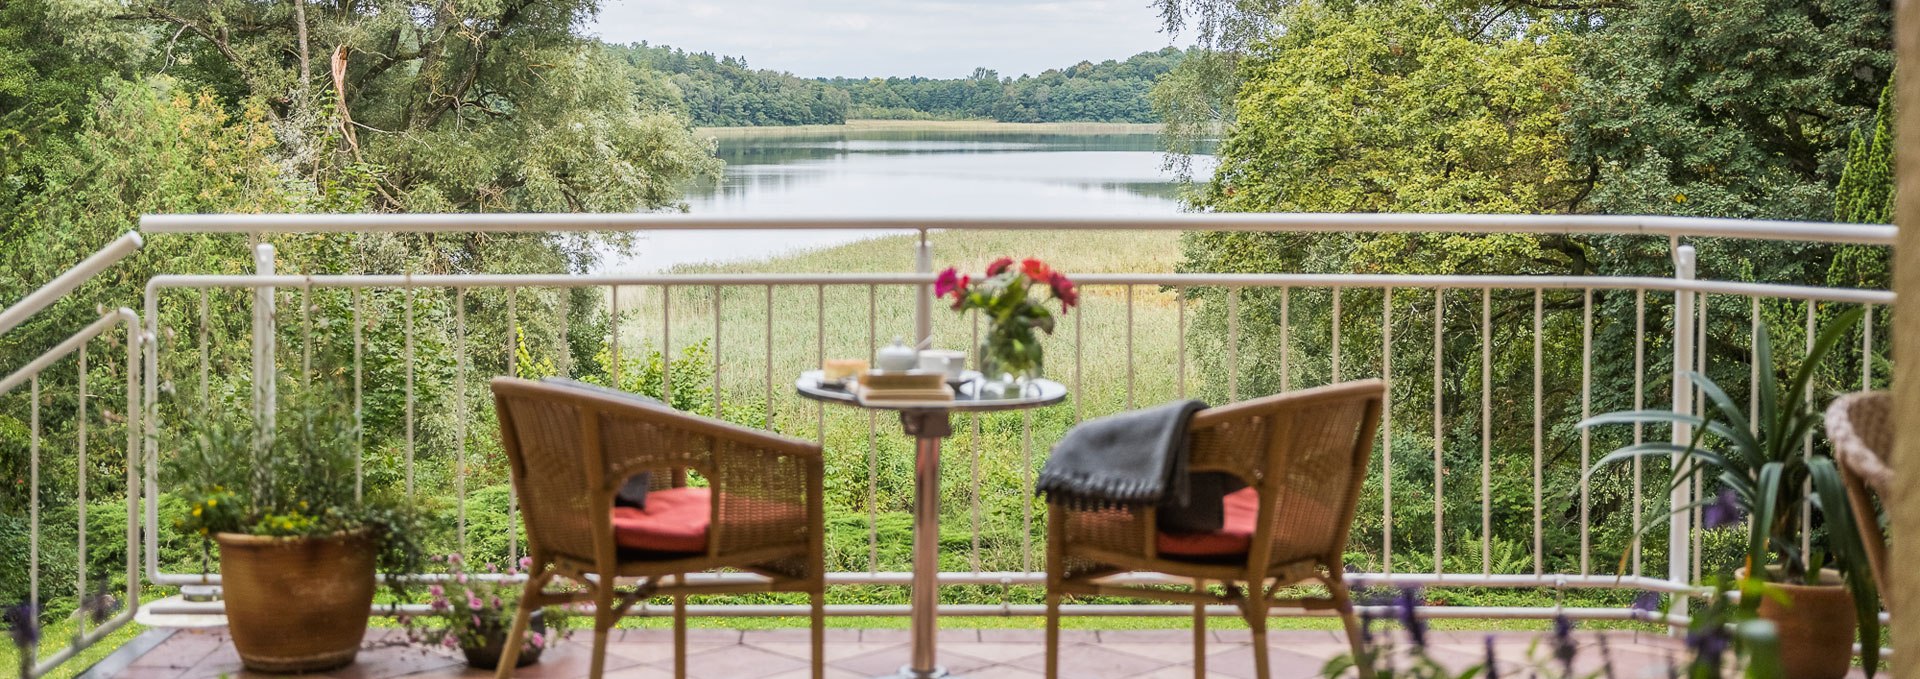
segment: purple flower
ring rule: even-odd
[[[1703,666],[1710,673],[1706,676],[1719,676],[1723,658],[1730,642],[1726,628],[1720,625],[1706,625],[1705,629],[1690,630],[1686,638],[1686,644],[1693,652],[1695,666]]]
[[[1554,621],[1554,656],[1562,665],[1565,675],[1569,677],[1573,676],[1573,661],[1577,653],[1577,645],[1573,639],[1572,635],[1574,627],[1572,621],[1564,615],[1558,615]]]
[[[443,585],[435,584],[430,586],[428,591],[431,596],[438,597],[442,597],[446,594]]]
[[[1485,646],[1485,657],[1484,670],[1486,679],[1499,679],[1496,659],[1494,639],[1493,635],[1489,634],[1485,638],[1484,642]]]
[[[459,643],[455,635],[449,634],[442,637],[442,643],[447,649],[456,648]]]
[[[1658,593],[1652,592],[1643,592],[1635,598],[1631,606],[1636,618],[1656,613],[1660,610],[1662,599]]]
[[[107,594],[103,594],[89,598],[82,604],[81,608],[95,625],[102,624],[119,610],[119,604],[114,596]]]
[[[1738,494],[1730,489],[1722,489],[1713,501],[1703,507],[1701,516],[1703,528],[1708,529],[1713,529],[1737,523],[1744,518],[1744,510],[1740,503]]]
[[[23,651],[35,647],[40,639],[39,613],[38,607],[31,602],[25,602],[8,608],[0,612],[0,620],[4,620],[8,628],[12,641],[17,648]]]
[[[1426,644],[1427,624],[1417,615],[1416,608],[1423,599],[1419,587],[1410,587],[1401,590],[1396,608],[1401,623],[1406,629],[1412,642],[1416,648],[1424,648]]]

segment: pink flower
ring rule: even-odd
[[[458,564],[462,562],[462,556],[457,553],[447,555],[447,562],[453,564]]]
[[[497,573],[498,569],[496,565],[492,563],[488,563],[486,566],[488,572],[493,573]]]
[[[1065,308],[1072,308],[1077,306],[1079,299],[1075,284],[1062,273],[1054,271],[1048,282],[1055,297],[1061,300]]]
[[[445,593],[444,587],[438,584],[434,584],[429,587],[429,594],[434,597],[443,597]]]
[[[518,563],[520,569],[525,570],[531,569],[532,561],[530,557],[521,557]]]
[[[989,264],[986,270],[986,275],[990,277],[999,275],[1005,271],[1015,262],[1011,257],[1000,257]]]
[[[458,647],[458,641],[455,635],[448,634],[442,637],[442,645],[450,649]]]
[[[503,608],[501,599],[497,596],[491,596],[490,601],[491,607],[497,609]]]
[[[533,632],[529,638],[529,642],[534,649],[543,648],[545,644],[545,636],[538,632]]]
[[[945,297],[960,290],[959,283],[959,276],[955,268],[949,267],[938,275],[934,284],[935,297]]]
[[[479,597],[469,591],[468,596],[468,609],[477,611],[481,609],[483,603]]]

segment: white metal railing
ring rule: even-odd
[[[498,357],[503,372],[518,373],[519,319],[555,316],[564,343],[568,310],[543,298],[554,290],[599,289],[615,330],[605,339],[614,373],[622,369],[622,344],[637,336],[660,351],[661,390],[708,389],[717,414],[725,403],[758,401],[765,410],[759,425],[822,438],[866,427],[865,436],[839,436],[827,453],[850,470],[867,469],[867,487],[849,491],[864,527],[867,568],[848,567],[827,577],[836,588],[905,585],[911,578],[880,559],[879,494],[884,444],[896,435],[876,420],[801,403],[778,390],[792,370],[834,353],[868,351],[893,333],[880,331],[912,318],[913,334],[967,347],[977,342],[978,320],[932,313],[930,230],[1141,230],[1587,234],[1665,237],[1675,255],[1674,277],[1163,273],[1079,274],[1085,302],[1048,345],[1076,397],[1045,417],[1069,422],[1206,387],[1240,399],[1253,353],[1278,347],[1280,388],[1377,374],[1396,384],[1378,448],[1378,534],[1355,546],[1377,567],[1353,578],[1368,584],[1546,589],[1633,589],[1676,595],[1676,625],[1701,570],[1702,537],[1686,514],[1670,524],[1662,564],[1632,548],[1624,569],[1604,566],[1618,545],[1595,543],[1584,474],[1578,487],[1550,487],[1543,475],[1547,450],[1577,450],[1584,470],[1597,441],[1584,432],[1569,440],[1561,414],[1545,415],[1547,386],[1569,385],[1582,415],[1590,413],[1596,387],[1622,391],[1626,377],[1596,384],[1594,356],[1631,357],[1634,405],[1668,394],[1677,410],[1697,403],[1678,372],[1706,361],[1707,314],[1744,298],[1751,328],[1766,304],[1805,304],[1811,330],[1815,305],[1860,305],[1869,309],[1860,354],[1874,356],[1874,317],[1895,301],[1889,291],[1692,279],[1689,239],[1716,238],[1891,245],[1892,226],[1658,217],[1466,215],[1213,214],[1150,217],[938,218],[743,217],[650,215],[155,215],[141,219],[145,233],[433,232],[778,229],[896,230],[918,236],[915,271],[877,274],[422,275],[277,274],[272,251],[256,252],[256,275],[163,274],[147,282],[144,313],[116,309],[0,381],[0,396],[29,388],[32,597],[39,595],[41,374],[76,356],[78,401],[86,403],[86,345],[119,326],[126,326],[128,443],[128,537],[128,602],[139,601],[142,586],[218,582],[218,575],[167,572],[159,561],[160,539],[173,529],[159,520],[157,462],[165,450],[162,383],[209,373],[208,324],[252,307],[251,373],[258,405],[271,413],[274,375],[311,373],[314,339],[340,329],[315,329],[315,297],[334,293],[352,300],[340,313],[351,329],[355,414],[375,390],[402,397],[404,416],[385,435],[395,442],[396,468],[363,470],[404,475],[411,490],[421,422],[452,420],[459,538],[469,538],[467,445],[491,435],[469,421],[478,404],[457,388],[453,402],[418,409],[420,391],[482,382],[475,357]],[[1014,602],[1005,591],[1042,583],[1038,506],[1030,500],[1013,516],[986,517],[984,495],[1026,497],[1047,431],[1028,413],[956,422],[967,481],[946,499],[972,535],[939,582],[984,591],[973,601],[941,606],[943,615],[1039,615],[1039,606]],[[1494,463],[1531,454],[1531,526],[1517,534],[1496,534],[1492,490]],[[129,234],[0,314],[2,333],[140,247],[141,235]],[[457,310],[443,331],[455,356],[451,379],[420,374],[414,301],[432,298]],[[1531,337],[1533,393],[1499,393],[1533,413],[1495,413],[1493,352]],[[406,367],[399,384],[366,384],[367,324],[383,311],[404,327],[402,346],[390,347]],[[1646,617],[1620,607],[1564,608],[1540,606],[1432,607],[1421,612],[1436,617]],[[1441,452],[1479,449],[1477,478],[1437,473],[1395,492],[1395,464],[1445,464]],[[1563,374],[1546,370],[1541,337],[1547,323],[1578,329],[1581,369]],[[36,661],[34,677],[45,673],[133,618],[131,606],[92,628],[81,622],[72,644]],[[1662,505],[1643,485],[1664,482],[1672,470],[1635,464],[1629,501],[1634,531]],[[1396,535],[1395,509],[1430,493],[1432,544]],[[506,336],[472,337],[465,312],[477,296],[504,302]],[[673,365],[692,341],[708,342],[709,384],[676,386]],[[1190,312],[1214,304],[1225,305],[1224,341],[1189,347]],[[1186,606],[1083,604],[1068,608],[1078,615],[1185,615]],[[1568,527],[1549,526],[1541,510],[1550,493],[1577,494],[1581,515]],[[695,616],[798,615],[795,605],[691,606]],[[1494,538],[1532,548],[1519,572],[1495,572]],[[1479,315],[1477,343],[1441,336],[1448,315]],[[1395,352],[1432,353],[1432,374],[1393,375]],[[1480,483],[1477,517],[1449,512],[1448,491]],[[1141,315],[1177,328],[1170,348],[1136,337]],[[1250,307],[1277,319],[1278,339],[1242,334]],[[219,613],[219,604],[168,600],[147,606],[150,613]],[[1494,449],[1494,423],[1510,433],[1531,425],[1530,446]],[[1631,295],[1633,313],[1596,316],[1595,297]],[[898,615],[904,605],[835,605],[834,615]],[[1596,345],[1595,328],[1633,328],[1631,347]],[[1560,561],[1544,551],[1547,536],[1570,540],[1576,530],[1580,553]],[[827,298],[867,313],[828,330]],[[1480,387],[1452,400],[1440,384],[1478,373]],[[1202,354],[1221,363],[1222,385],[1191,373]],[[363,305],[382,291],[403,296],[405,313]],[[109,417],[104,407],[82,408],[78,454],[85,456],[85,423]],[[994,482],[984,473],[1001,464],[1027,467],[1020,479]],[[1676,507],[1690,502],[1699,488],[1682,485],[1665,500]],[[1116,402],[1082,400],[1094,385],[1112,386]],[[1328,314],[1320,326],[1304,327],[1294,320],[1307,308]],[[1522,313],[1506,327],[1495,323],[1496,301]],[[1432,432],[1392,424],[1395,418],[1433,418]],[[77,488],[84,555],[86,490],[83,472]],[[1310,342],[1330,355],[1308,357],[1289,350]],[[1170,292],[1172,311],[1139,297]],[[774,319],[790,316],[796,336],[781,336]],[[74,587],[81,598],[90,590],[84,562]],[[1861,383],[1874,383],[1874,361],[1862,360]],[[1649,361],[1649,347],[1672,351],[1671,359]],[[1017,431],[987,444],[982,430]],[[640,606],[636,615],[662,615],[660,608]],[[1403,564],[1432,559],[1417,572]],[[557,371],[573,372],[563,353]]]
[[[1382,375],[1392,381],[1393,352],[1419,350],[1426,340],[1416,336],[1394,341],[1394,326],[1432,318],[1432,352],[1447,354],[1444,314],[1465,294],[1479,300],[1479,572],[1450,570],[1446,506],[1446,474],[1432,474],[1434,528],[1432,572],[1395,570],[1393,477],[1396,435],[1381,438],[1380,572],[1354,576],[1376,584],[1540,588],[1628,588],[1667,593],[1691,593],[1700,568],[1700,537],[1684,514],[1669,526],[1665,575],[1645,575],[1639,548],[1621,573],[1595,569],[1584,474],[1579,488],[1545,488],[1542,472],[1549,423],[1544,421],[1541,328],[1550,317],[1542,301],[1549,293],[1578,294],[1581,338],[1580,411],[1592,412],[1595,293],[1633,295],[1633,386],[1636,407],[1657,382],[1647,380],[1648,295],[1670,301],[1673,408],[1691,408],[1694,400],[1678,373],[1703,361],[1707,296],[1751,299],[1755,325],[1764,299],[1868,306],[1869,312],[1894,302],[1889,291],[1692,279],[1689,239],[1709,237],[1889,245],[1892,226],[1658,217],[1581,216],[1260,214],[1008,219],[944,218],[761,218],[689,215],[170,215],[145,217],[141,228],[150,233],[438,232],[729,229],[895,229],[920,234],[916,272],[881,274],[436,275],[271,275],[271,256],[254,276],[160,275],[147,284],[147,334],[162,337],[163,300],[169,293],[198,292],[202,331],[176,334],[204,337],[209,290],[254,292],[257,375],[276,375],[274,290],[299,292],[303,328],[311,328],[311,295],[332,289],[351,293],[356,413],[362,400],[361,291],[399,290],[410,300],[438,294],[458,307],[456,384],[473,380],[464,303],[473,294],[505,298],[508,328],[517,328],[515,298],[558,289],[601,288],[617,328],[608,341],[617,373],[623,330],[650,334],[662,349],[662,390],[671,393],[674,350],[693,336],[710,342],[714,412],[724,399],[764,398],[767,426],[774,426],[781,364],[826,356],[826,295],[866,297],[866,337],[835,337],[838,344],[869,348],[879,343],[883,289],[889,319],[910,311],[917,336],[967,337],[967,321],[938,321],[930,312],[931,257],[928,230],[1186,230],[1602,234],[1664,236],[1675,247],[1675,277],[1304,274],[1082,274],[1074,277],[1083,288],[1116,293],[1087,302],[1054,343],[1056,358],[1071,351],[1073,393],[1082,394],[1087,357],[1084,320],[1091,312],[1110,330],[1124,322],[1124,356],[1096,355],[1093,360],[1124,359],[1124,366],[1096,366],[1096,374],[1124,381],[1124,407],[1135,406],[1136,395],[1183,395],[1196,384],[1189,374],[1188,313],[1194,291],[1219,290],[1228,309],[1225,394],[1240,398],[1241,304],[1248,290],[1280,294],[1280,345],[1293,347],[1291,300],[1323,290],[1331,295],[1329,376],[1334,380],[1362,376],[1341,354],[1375,350]],[[1491,487],[1493,303],[1495,293],[1533,297],[1532,533],[1531,573],[1493,573]],[[942,585],[1027,586],[1042,582],[1033,545],[1038,536],[1032,502],[1022,510],[1018,570],[982,569],[980,423],[976,421],[966,509],[973,519],[972,569],[941,573]],[[1172,376],[1136,370],[1136,291],[1171,289],[1178,322]],[[1580,494],[1578,572],[1549,573],[1541,508],[1549,491]],[[868,570],[830,573],[828,582],[837,586],[905,584],[909,574],[880,569],[876,504],[881,430],[868,418]],[[1438,470],[1443,444],[1458,444],[1443,427],[1444,362],[1435,359],[1432,394],[1396,390],[1383,429],[1407,440],[1419,434],[1392,426],[1393,412],[1412,414],[1432,406],[1434,429],[1417,456],[1431,454]],[[163,572],[157,562],[159,484],[153,473],[158,436],[147,439],[146,577],[160,584],[216,582],[219,576]],[[1435,616],[1624,618],[1633,613],[1611,608],[1564,609],[1541,607],[1434,608]],[[1343,301],[1378,295],[1380,345],[1357,348],[1343,341]],[[405,473],[412,488],[416,427],[415,323],[410,302],[405,315]],[[814,331],[811,343],[779,343],[783,352],[801,354],[775,360],[775,315],[806,313],[805,302],[776,304],[776,295],[813,302]],[[159,433],[160,341],[146,346],[146,426]],[[945,615],[1037,615],[1039,608],[1003,600],[1000,604],[943,605]],[[1186,614],[1189,607],[1086,604],[1069,609],[1085,615]],[[781,605],[710,605],[691,608],[695,615],[793,615],[800,609]],[[1634,464],[1631,504],[1635,532],[1653,502],[1643,496],[1648,468]],[[739,340],[727,326],[759,312],[766,318],[760,347]],[[840,615],[902,614],[904,605],[835,605],[829,613]],[[467,420],[471,403],[455,403],[459,461],[475,431]],[[1031,470],[1036,442],[1031,414],[1020,416],[1021,459]],[[505,352],[505,372],[514,373],[517,333],[478,341]],[[216,613],[218,604],[172,602],[153,608],[156,613]],[[1682,485],[1669,495],[1673,507],[1688,504],[1698,489]],[[1582,432],[1577,443],[1583,470],[1591,461],[1592,437]],[[1283,389],[1298,371],[1284,349],[1280,354]],[[464,543],[467,469],[460,468],[458,482]],[[828,416],[820,409],[813,433],[825,439]],[[1072,420],[1097,414],[1076,398]],[[1862,336],[1865,353],[1872,354],[1872,320]],[[687,320],[696,305],[712,326]],[[736,374],[762,363],[758,381]],[[304,353],[313,341],[310,332],[296,337]],[[859,451],[830,451],[856,464]],[[636,308],[658,318],[628,320]],[[1871,383],[1871,361],[1864,361],[1863,382]],[[200,371],[208,370],[202,338]]]
[[[142,591],[139,552],[141,543],[138,518],[138,455],[142,431],[136,414],[140,411],[140,361],[144,338],[139,317],[127,308],[102,312],[97,319],[0,379],[0,397],[27,386],[27,470],[26,491],[28,542],[25,602],[3,602],[27,607],[37,626],[48,601],[42,597],[42,448],[44,429],[42,375],[73,358],[74,376],[72,383],[75,411],[68,422],[74,431],[74,502],[77,542],[74,568],[72,630],[61,647],[44,656],[38,652],[49,639],[20,650],[22,668],[27,679],[44,676],[132,620]],[[108,584],[90,588],[88,552],[88,488],[90,425],[114,418],[106,404],[96,405],[89,393],[88,351],[90,343],[118,328],[124,330],[125,365],[125,495],[127,514],[125,541],[125,589],[116,591]],[[0,313],[0,333],[11,331],[82,284],[139,249],[143,241],[137,233],[128,233]],[[117,592],[124,600],[110,598]]]

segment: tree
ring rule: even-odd
[[[1604,19],[1574,50],[1579,79],[1568,116],[1573,160],[1594,177],[1593,210],[1621,214],[1675,214],[1778,219],[1825,219],[1832,214],[1832,191],[1844,162],[1846,140],[1870,115],[1891,67],[1890,9],[1885,0],[1728,0],[1721,2],[1642,2],[1604,12]]]
[[[282,146],[295,165],[322,182],[362,176],[371,190],[367,207],[378,210],[625,211],[673,206],[684,179],[716,169],[710,152],[662,102],[639,102],[619,66],[577,33],[595,7],[589,0],[450,3],[396,0],[306,10],[308,3],[223,0],[215,2],[135,2],[119,16],[126,22],[176,35],[197,76],[236,106],[248,99],[264,102],[271,118],[284,128]]]

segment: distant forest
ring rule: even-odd
[[[635,69],[636,88],[650,100],[677,100],[696,126],[840,124],[849,119],[987,119],[1006,122],[1155,122],[1149,94],[1155,82],[1178,65],[1187,53],[1177,47],[1141,53],[1122,61],[1082,62],[1070,67],[1012,78],[982,67],[966,78],[941,79],[918,77],[808,79],[773,70],[750,68],[745,59],[642,43],[608,47]]]

